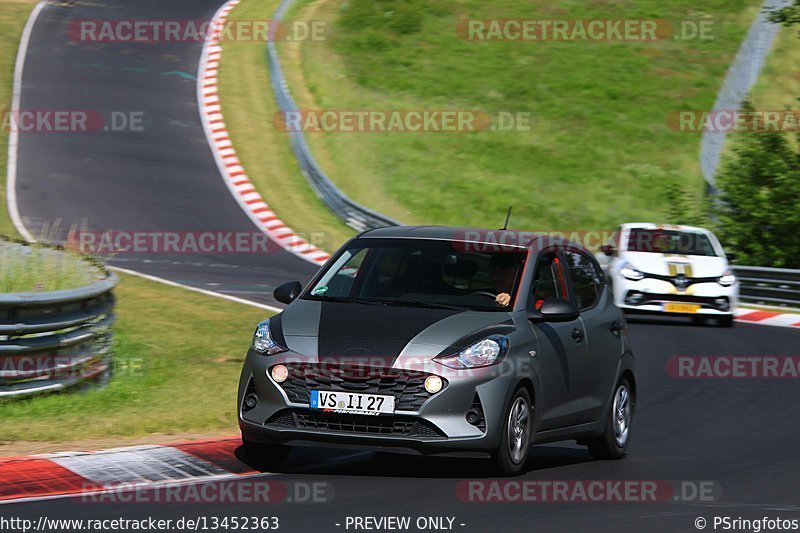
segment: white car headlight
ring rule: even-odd
[[[644,278],[644,274],[638,270],[634,268],[631,264],[627,262],[621,266],[620,272],[625,278],[629,280],[636,281],[640,280]]]
[[[736,280],[736,278],[731,269],[727,269],[723,274],[718,280],[719,284],[726,287],[730,286],[734,284]]]
[[[433,360],[445,366],[455,369],[465,369],[489,366],[498,363],[508,353],[509,342],[507,337],[499,335],[493,335],[471,345],[463,350],[455,354],[446,356],[439,356]]]
[[[269,325],[270,323],[269,319],[260,322],[254,333],[252,345],[253,350],[266,355],[271,355],[287,351],[287,349],[276,342],[272,337]]]

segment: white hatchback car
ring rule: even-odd
[[[603,246],[598,258],[601,264],[605,263],[615,303],[628,313],[660,313],[693,317],[699,321],[707,317],[716,318],[720,325],[728,327],[732,325],[739,294],[739,284],[729,264],[733,255],[726,255],[717,238],[708,229],[678,225],[659,225],[651,223],[628,223],[620,226],[608,244]]]

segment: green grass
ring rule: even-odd
[[[757,108],[782,109],[787,106],[797,110],[800,88],[800,38],[796,27],[782,27],[777,36],[758,81],[751,91],[751,98]]]
[[[666,121],[671,110],[710,108],[730,62],[761,3],[756,0],[715,0],[698,5],[690,0],[630,0],[619,2],[442,0],[426,8],[420,0],[399,3],[386,0],[316,0],[293,12],[295,18],[327,21],[326,41],[280,45],[291,87],[300,107],[319,109],[473,109],[532,113],[533,128],[526,132],[352,134],[334,133],[307,135],[316,156],[340,187],[355,199],[408,223],[434,223],[496,227],[502,222],[508,204],[515,205],[512,226],[527,229],[602,229],[635,219],[671,222],[670,187],[677,187],[690,197],[702,195],[703,183],[698,160],[700,134],[674,132]],[[640,42],[467,42],[456,35],[456,23],[463,18],[618,18],[685,19],[699,14],[715,17],[713,40]]]
[[[107,388],[72,394],[65,393],[0,403],[0,445],[19,441],[57,443],[95,439],[121,440],[157,434],[234,434],[237,428],[235,403],[238,375],[255,324],[266,316],[266,311],[123,275],[121,283],[115,291],[117,320],[114,330],[114,354],[117,371]]]
[[[751,91],[751,101],[755,109],[768,110],[780,110],[786,108],[797,110],[800,105],[800,61],[800,38],[796,27],[781,28],[773,47],[758,81]],[[797,143],[796,136],[790,135],[792,142]]]
[[[0,293],[52,291],[82,287],[102,278],[103,274],[97,266],[72,252],[34,245],[30,246],[7,241],[0,239]]]
[[[3,453],[21,454],[46,451],[76,443],[95,442],[97,447],[107,447],[130,441],[151,442],[159,435],[233,434],[236,430],[235,396],[241,364],[255,324],[266,316],[266,311],[121,274],[121,284],[115,289],[117,322],[114,327],[114,356],[115,374],[106,388],[81,392],[63,393],[0,402],[0,444],[7,449]],[[0,291],[31,289],[44,290],[61,287],[52,283],[81,283],[82,279],[71,256],[61,257],[61,264],[49,253],[25,258],[25,271],[18,257],[6,254],[0,246]],[[14,62],[20,35],[33,1],[0,0],[0,101],[4,109],[10,107]],[[3,130],[0,134],[0,202],[0,234],[16,235],[5,208],[5,171],[8,135]],[[49,279],[56,273],[63,278],[59,282]],[[284,163],[290,159],[285,153]]]
[[[237,154],[249,177],[265,200],[281,219],[296,231],[304,233],[317,246],[330,251],[334,250],[354,233],[331,213],[316,195],[303,177],[291,150],[287,133],[279,132],[273,125],[278,109],[274,99],[268,75],[265,46],[263,42],[225,42],[218,78],[219,90],[226,126],[231,135]],[[231,20],[269,20],[278,4],[276,0],[244,0],[231,14]]]
[[[11,100],[15,60],[20,37],[26,20],[36,2],[32,0],[0,0],[0,108],[4,112],[11,108]],[[6,173],[8,142],[8,131],[0,128],[0,204],[0,235],[17,235],[16,229],[11,222],[6,209]]]

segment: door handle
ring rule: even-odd
[[[578,328],[574,328],[572,331],[572,337],[577,343],[581,343],[583,341],[584,337],[584,332]]]
[[[609,329],[612,333],[616,333],[619,332],[624,329],[624,322],[620,320],[616,321],[615,321],[610,325]]]

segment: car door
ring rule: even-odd
[[[623,342],[621,335],[623,320],[621,311],[612,304],[610,291],[606,289],[605,279],[598,263],[583,251],[569,250],[564,253],[566,260],[566,269],[569,273],[572,293],[580,313],[580,319],[585,335],[584,345],[586,349],[585,357],[576,373],[578,382],[575,389],[580,391],[581,399],[581,422],[595,421],[601,417],[617,373],[617,367],[622,351]]]
[[[532,323],[539,345],[538,359],[540,390],[537,405],[539,412],[539,430],[555,429],[580,423],[581,417],[581,369],[586,357],[586,347],[582,321],[578,319],[566,322],[548,322],[536,321]],[[555,250],[541,252],[534,272],[529,303],[535,313],[546,298],[570,299],[570,294],[563,256]]]

